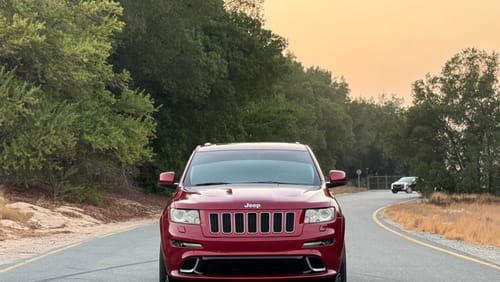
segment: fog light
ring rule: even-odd
[[[333,245],[335,241],[334,239],[326,239],[324,240],[308,242],[304,243],[303,246],[305,248],[310,247],[327,246]]]
[[[196,249],[202,248],[202,245],[198,243],[188,242],[175,240],[171,240],[171,245],[175,247],[190,248],[198,248]]]

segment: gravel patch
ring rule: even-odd
[[[500,265],[500,249],[494,246],[480,245],[468,243],[461,241],[455,240],[451,240],[444,238],[440,235],[422,232],[408,232],[417,237],[431,241],[435,242],[444,246],[466,253],[484,260],[495,264]]]

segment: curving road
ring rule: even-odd
[[[393,203],[419,197],[415,194],[409,195],[401,193],[394,195],[386,190],[338,196],[347,219],[347,247],[348,281],[500,281],[500,268],[488,266],[426,247],[387,231],[375,223],[371,215],[379,208]],[[157,224],[151,224],[136,229],[101,238],[86,241],[27,261],[6,265],[0,265],[0,281],[142,281],[157,281],[159,235]]]
[[[379,208],[397,202],[405,201],[419,196],[415,194],[409,194],[399,193],[395,195],[387,191],[375,191],[364,193],[345,195],[337,197],[347,217],[347,225],[346,230],[348,275],[349,281],[486,281],[500,281],[500,267],[490,267],[423,246],[391,233],[377,225],[372,218],[372,214]]]

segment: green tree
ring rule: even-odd
[[[143,1],[121,0],[124,10],[124,19],[127,25],[120,39],[120,44],[112,61],[117,69],[129,69],[137,86],[151,93],[159,109],[155,116],[158,122],[157,137],[153,143],[156,159],[143,167],[143,180],[146,185],[152,187],[159,171],[169,169],[180,172],[191,150],[198,144],[209,142],[229,142],[246,140],[246,119],[248,115],[244,109],[253,105],[272,92],[274,82],[284,73],[285,60],[282,54],[285,44],[283,39],[264,29],[260,20],[242,13],[225,10],[223,1],[214,0],[204,1],[186,1],[174,0],[170,1],[150,0]]]
[[[148,146],[149,139],[153,136],[155,124],[152,115],[154,109],[150,96],[129,88],[130,79],[126,72],[116,73],[107,61],[113,47],[114,37],[125,25],[119,19],[123,9],[112,0],[96,1],[0,0],[0,64],[2,68],[0,79],[0,98],[18,107],[4,108],[6,120],[0,123],[0,159],[2,176],[14,182],[34,186],[46,186],[54,189],[54,195],[61,193],[71,193],[83,199],[86,192],[97,194],[98,186],[107,184],[113,177],[126,178],[135,165],[152,157],[152,153]]]
[[[411,108],[409,112],[406,136],[414,144],[413,149],[418,156],[415,161],[414,167],[420,169],[428,189],[439,188],[455,192],[500,192],[500,138],[500,91],[498,85],[498,53],[489,53],[475,49],[467,49],[453,57],[445,64],[440,75],[434,76],[428,75],[425,80],[419,80],[414,83],[415,106]],[[437,185],[441,179],[453,179],[454,187]],[[421,117],[422,122],[414,117]]]
[[[112,60],[117,69],[129,69],[137,87],[144,89],[153,96],[160,110],[154,115],[158,122],[157,137],[153,143],[156,160],[143,166],[142,180],[147,186],[152,187],[160,170],[170,169],[180,172],[191,151],[195,146],[206,142],[219,143],[241,141],[296,141],[309,144],[316,152],[323,167],[332,169],[344,149],[349,147],[352,141],[351,121],[345,110],[349,90],[346,82],[341,79],[333,79],[330,72],[317,68],[306,69],[292,58],[282,55],[287,41],[263,27],[263,20],[251,12],[260,10],[260,1],[232,1],[226,2],[215,0],[203,1],[187,0],[147,0],[143,1],[121,0],[124,8],[125,32],[121,35],[120,44]]]
[[[224,5],[226,10],[233,13],[244,13],[254,19],[263,20],[263,6],[264,0],[225,0]]]
[[[276,93],[284,97],[281,107],[288,108],[291,122],[287,126],[293,125],[294,139],[280,139],[287,141],[296,141],[311,145],[323,169],[327,170],[335,167],[338,159],[342,156],[343,152],[352,145],[353,138],[351,126],[351,119],[345,110],[349,91],[347,83],[341,79],[332,78],[332,74],[328,71],[315,67],[306,69],[291,57],[287,57],[289,70],[286,76],[276,83]]]
[[[409,173],[405,163],[395,159],[394,149],[398,147],[400,138],[398,135],[404,109],[401,107],[402,101],[394,96],[389,98],[382,96],[378,103],[372,100],[358,99],[349,102],[346,107],[347,114],[352,118],[352,129],[354,136],[354,141],[352,147],[346,149],[342,155],[341,162],[342,167],[348,171],[351,177],[358,177],[354,172],[358,169],[362,169],[364,173],[383,175],[395,175]]]

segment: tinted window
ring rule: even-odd
[[[231,151],[218,151],[198,152],[194,156],[184,182],[185,186],[193,186],[214,183],[250,183],[265,182],[304,185],[319,185],[319,178],[311,157],[307,151],[279,150],[235,150]]]
[[[413,177],[405,177],[401,178],[397,181],[401,182],[410,183],[415,182],[415,178]]]

